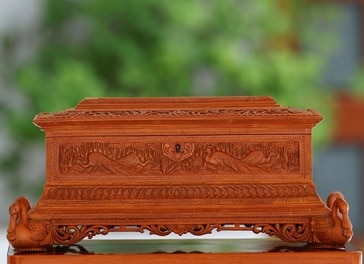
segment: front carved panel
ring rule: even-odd
[[[236,141],[230,138],[213,140],[206,142],[187,138],[175,139],[173,142],[170,138],[164,139],[153,138],[145,141],[132,141],[125,139],[121,142],[111,142],[87,140],[72,142],[60,142],[58,149],[58,172],[61,177],[75,176],[96,176],[149,175],[212,175],[249,175],[253,174],[260,175],[299,175],[303,173],[302,149],[300,140],[281,140],[264,142]]]

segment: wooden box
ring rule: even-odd
[[[111,232],[148,231],[152,234],[163,236],[171,233],[203,235],[215,230],[238,230],[269,234],[289,242],[304,242],[321,247],[341,247],[352,238],[352,228],[348,215],[348,204],[340,193],[331,193],[325,205],[317,195],[312,176],[311,130],[323,117],[314,110],[300,110],[279,106],[271,97],[217,97],[213,98],[92,98],[83,100],[75,108],[56,113],[40,113],[33,122],[45,132],[46,142],[46,179],[43,192],[37,204],[32,209],[25,197],[18,198],[10,207],[10,220],[7,238],[17,251],[40,250],[54,244],[67,245],[77,243],[84,238]]]

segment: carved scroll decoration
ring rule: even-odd
[[[141,225],[139,229],[143,234],[144,230],[149,230],[150,234],[153,235],[166,236],[172,233],[174,233],[181,236],[181,235],[189,233],[199,236],[202,235],[209,234],[215,229],[221,229],[221,225],[209,224],[202,224],[192,225],[181,224],[177,225]]]
[[[71,245],[76,243],[87,237],[90,239],[96,235],[104,235],[108,234],[111,227],[107,226],[99,225],[61,225],[57,226],[52,226],[51,232],[49,234],[49,244],[56,244]]]
[[[312,232],[311,228],[309,224],[295,224],[289,223],[291,224],[256,224],[252,227],[252,231],[257,234],[262,233],[268,234],[270,236],[275,236],[286,242],[294,242],[311,241]]]
[[[195,143],[191,142],[179,143],[139,143],[131,144],[91,142],[77,143],[62,143],[59,147],[59,173],[64,176],[69,175],[126,175],[163,175],[184,173],[201,174],[222,173],[239,174],[243,173],[276,174],[281,173],[296,174],[300,172],[299,141],[272,142],[245,143],[240,142],[222,143]]]

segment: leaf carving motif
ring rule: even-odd
[[[48,187],[45,191],[42,198],[46,200],[90,200],[92,199],[103,200],[142,199],[232,199],[255,198],[271,198],[310,197],[315,195],[315,188],[311,185],[297,184],[283,185],[232,185],[198,186],[161,186],[139,187],[108,187],[104,186],[92,187]]]

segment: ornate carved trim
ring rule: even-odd
[[[194,235],[200,236],[201,235],[209,234],[215,229],[221,229],[221,225],[217,224],[200,224],[192,225],[181,224],[177,225],[143,225],[139,227],[140,232],[144,232],[144,230],[149,230],[150,234],[153,235],[166,236],[172,233],[174,233],[180,235],[180,236],[184,234],[190,233]]]
[[[105,235],[109,233],[111,226],[96,225],[61,225],[57,226],[52,226],[51,230],[47,239],[47,243],[52,244],[58,244],[69,245],[74,244],[80,241],[86,237],[90,239],[96,235],[100,234]]]
[[[60,201],[68,200],[72,201],[95,200],[105,201],[112,200],[119,201],[123,200],[154,199],[160,199],[164,200],[173,199],[235,199],[258,198],[306,198],[315,196],[315,189],[313,185],[309,184],[289,184],[261,185],[233,185],[187,186],[106,186],[91,186],[69,187],[46,187],[42,196],[42,201],[53,200]]]
[[[310,224],[288,223],[290,224],[281,224],[275,223],[277,224],[256,224],[252,226],[252,231],[257,234],[262,233],[268,234],[270,236],[275,236],[285,241],[290,242],[306,242],[311,241],[312,232]]]
[[[281,223],[283,224],[235,224],[234,230],[222,224],[180,224],[176,225],[160,224],[143,225],[132,227],[133,231],[138,231],[142,233],[146,230],[150,232],[151,235],[166,236],[174,233],[181,236],[188,233],[198,236],[209,234],[215,229],[218,231],[230,230],[241,231],[251,231],[257,234],[262,233],[277,237],[288,242],[307,242],[311,240],[312,233],[310,224],[295,224],[291,223],[287,224]],[[52,244],[58,244],[69,245],[77,243],[86,237],[90,239],[94,236],[100,234],[105,235],[111,232],[125,232],[131,229],[126,226],[109,226],[87,225],[61,225],[57,226],[52,226],[48,241]]]
[[[115,119],[124,118],[122,119],[133,118],[141,118],[160,117],[167,118],[186,117],[189,119],[198,119],[212,117],[246,117],[253,116],[251,117],[268,116],[316,116],[318,113],[311,110],[300,110],[292,108],[280,108],[265,108],[249,109],[245,110],[241,109],[197,109],[159,110],[144,110],[100,111],[90,111],[68,110],[53,114],[46,113],[42,113],[37,116],[37,120],[42,120],[55,118],[72,119],[76,118]]]

